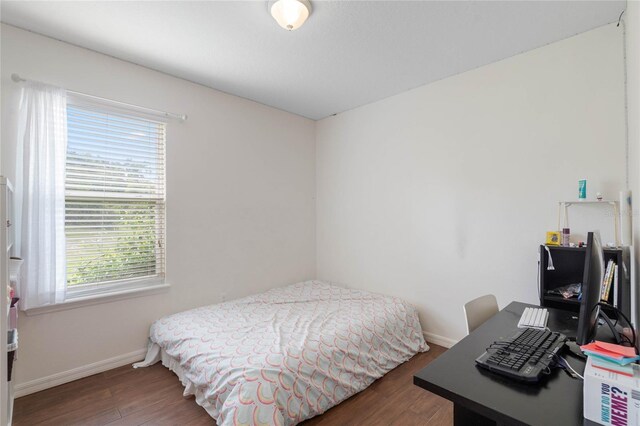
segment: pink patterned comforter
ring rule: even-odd
[[[307,281],[230,302],[199,308],[162,318],[151,325],[150,340],[159,346],[177,363],[187,384],[186,393],[194,393],[198,401],[220,425],[292,425],[321,413],[367,387],[375,380],[416,354],[428,349],[414,308],[400,299],[358,290],[347,289],[319,281]]]

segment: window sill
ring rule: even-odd
[[[75,298],[61,303],[34,308],[29,309],[24,311],[27,316],[33,316],[72,309],[99,304],[156,294],[168,291],[170,285],[166,283],[145,287],[111,292]]]

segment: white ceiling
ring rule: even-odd
[[[84,47],[313,119],[318,119],[387,97],[412,88],[496,61],[616,21],[626,1],[471,1],[312,1],[313,11],[307,23],[297,31],[288,32],[279,27],[268,13],[266,1],[193,1],[65,2],[61,1],[25,2],[3,0],[0,14],[3,22]]]

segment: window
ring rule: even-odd
[[[67,125],[68,137],[65,188],[65,214],[67,298],[83,296],[99,292],[106,292],[163,283],[165,271],[165,124],[148,119],[134,112],[113,110],[106,106],[71,102],[67,108]]]

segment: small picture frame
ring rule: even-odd
[[[559,246],[561,241],[561,233],[556,231],[550,231],[546,233],[546,245],[551,246]]]

